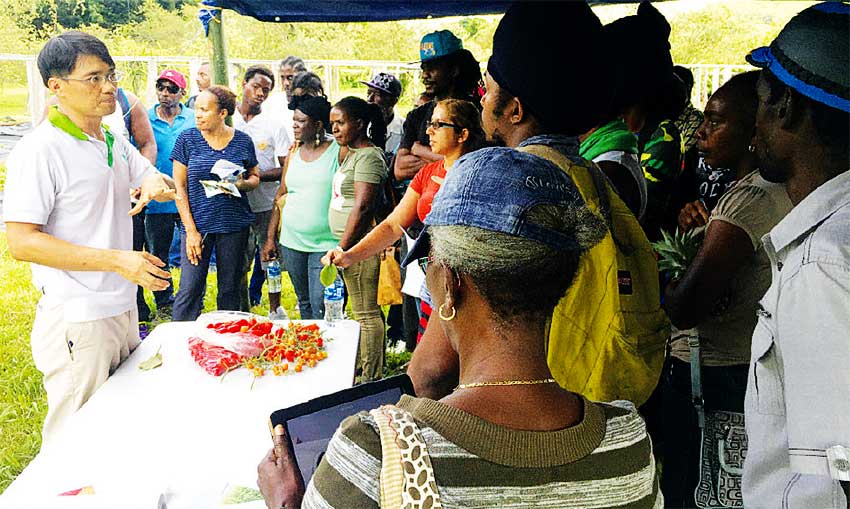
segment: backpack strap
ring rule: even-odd
[[[117,90],[117,99],[122,110],[122,115],[126,131],[131,138],[133,138],[133,134],[131,128],[131,107],[127,96],[123,89],[119,87]]]
[[[394,405],[385,405],[369,412],[378,424],[382,449],[382,463],[380,477],[380,505],[382,509],[419,509],[423,508],[442,509],[433,469],[425,442],[416,423],[410,413]]]
[[[611,209],[609,190],[605,182],[607,178],[595,163],[588,161],[590,164],[587,166],[588,172],[593,182],[599,202],[599,206],[600,212],[607,224],[610,232],[614,237],[614,232]]]
[[[698,417],[698,423],[701,430],[705,429],[705,408],[702,387],[701,364],[700,341],[698,334],[688,334],[686,337],[690,352],[691,390],[692,402]]]

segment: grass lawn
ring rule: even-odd
[[[0,494],[9,485],[39,451],[41,443],[41,426],[47,409],[46,398],[41,381],[41,373],[35,368],[31,354],[29,338],[39,293],[32,287],[30,265],[13,260],[8,253],[5,234],[0,233],[0,314],[3,318],[0,322]],[[300,314],[297,310],[296,299],[288,274],[283,273],[281,302],[291,319],[299,318]],[[399,354],[387,352],[385,375],[401,372],[401,366],[409,360],[410,354],[406,352]],[[207,284],[208,289],[204,302],[204,311],[214,310],[217,291],[215,273],[209,273]],[[264,316],[268,311],[268,295],[264,295],[260,305],[251,310]],[[151,308],[154,309],[152,293],[146,291],[146,298]],[[179,270],[172,269],[175,285],[179,283]]]
[[[26,85],[23,86],[7,86],[0,88],[0,123],[11,118],[20,121],[28,120],[28,89]]]

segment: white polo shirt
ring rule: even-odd
[[[233,117],[233,127],[248,134],[253,141],[259,169],[264,171],[279,167],[278,157],[283,157],[287,156],[291,140],[278,116],[271,110],[263,109],[259,115],[253,117],[247,123],[237,109]],[[256,213],[269,211],[273,208],[275,195],[279,187],[279,181],[273,182],[261,182],[257,188],[247,194],[248,200],[252,211]]]
[[[403,127],[404,119],[397,113],[395,113],[392,121],[387,126],[387,133],[385,147],[385,151],[389,154],[395,154],[398,150],[403,134]]]
[[[158,171],[127,140],[104,129],[105,142],[89,137],[54,107],[49,110],[48,119],[18,142],[7,159],[7,178],[4,200],[4,221],[42,225],[45,233],[74,244],[94,248],[132,250],[132,222],[127,213],[130,209],[130,189],[140,186],[144,178]],[[91,321],[118,315],[130,310],[135,306],[136,285],[115,273],[88,271],[65,271],[32,263],[33,283],[47,302],[64,304],[65,320],[71,322]]]
[[[288,101],[285,92],[281,90],[279,93],[272,94],[262,105],[264,111],[270,113],[280,120],[290,140],[294,140],[293,121],[294,111],[288,108]]]
[[[772,284],[760,303],[759,318],[753,335],[751,362],[745,405],[748,451],[744,465],[743,484],[744,505],[748,508],[830,509],[847,508],[845,497],[838,480],[850,474],[850,386],[850,171],[846,171],[820,186],[796,206],[763,240],[772,268]],[[829,457],[830,450],[839,453],[834,459]]]

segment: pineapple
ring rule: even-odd
[[[683,233],[676,230],[672,235],[662,230],[662,240],[657,242],[652,243],[652,247],[656,250],[660,258],[658,263],[659,271],[668,271],[674,280],[682,277],[695,257],[701,245],[703,229],[697,228]]]

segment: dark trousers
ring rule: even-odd
[[[690,364],[671,357],[662,378],[663,426],[664,439],[662,460],[663,468],[661,486],[666,508],[695,508],[694,491],[698,484],[700,456],[701,434],[691,396]],[[702,391],[706,409],[743,412],[748,370],[747,364],[724,367],[702,367]]]
[[[263,269],[260,257],[260,247],[255,250],[255,255],[253,263],[253,270],[251,274],[248,291],[249,293],[249,300],[252,306],[257,305],[260,303],[262,296],[262,291],[263,285],[266,279],[266,271]]]
[[[181,253],[180,249],[181,249],[180,241],[181,237],[180,230],[181,229],[177,228],[174,231],[169,252],[168,261],[170,267],[175,268],[180,268]]]
[[[133,233],[133,251],[142,251],[146,250],[145,229],[145,213],[143,209],[140,213],[132,217]],[[144,294],[144,290],[142,286],[137,286],[137,292],[136,299],[138,314],[138,320],[141,322],[149,322],[151,318],[151,311],[145,300]]]
[[[175,229],[179,230],[180,222],[178,213],[169,213],[153,214],[147,213],[145,219],[145,236],[147,241],[149,252],[165,263],[168,263],[169,252],[173,238]],[[172,307],[174,300],[173,289],[173,285],[169,279],[169,285],[167,289],[153,292],[155,298],[157,309],[162,309]]]
[[[202,255],[198,265],[192,265],[186,255],[182,256],[180,285],[174,303],[172,316],[175,321],[193,321],[199,316],[203,308],[203,302],[211,254],[215,247],[217,259],[217,282],[218,286],[217,309],[224,310],[238,311],[240,307],[240,281],[243,275],[244,257],[248,234],[248,228],[238,232],[217,234],[212,233],[204,235]],[[186,254],[185,235],[181,235],[181,252]]]

